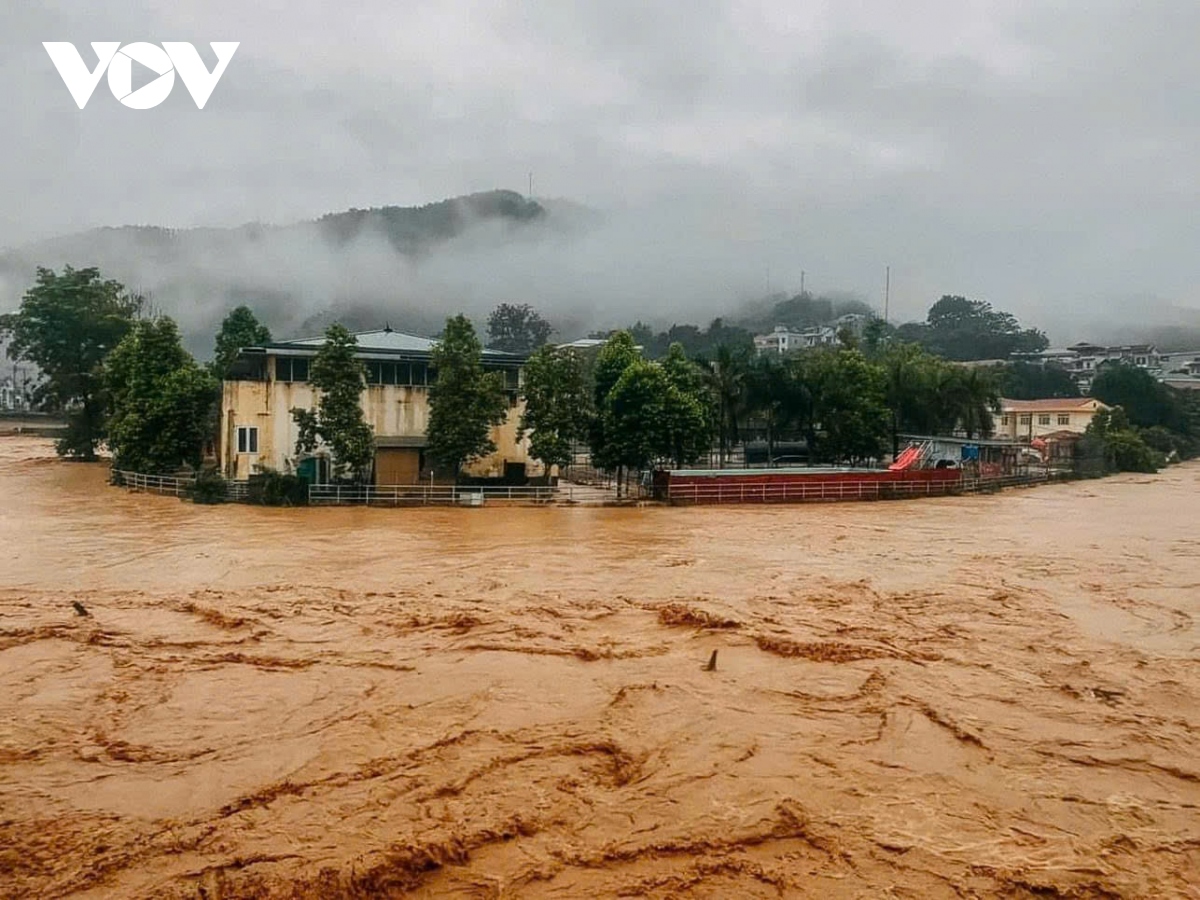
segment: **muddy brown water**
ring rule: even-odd
[[[43,439],[0,438],[0,897],[882,897],[1200,897],[1200,514],[1200,466],[978,497],[855,504],[730,508],[397,510],[204,507],[105,487],[103,467],[56,462]]]

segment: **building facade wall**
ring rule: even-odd
[[[261,466],[283,471],[294,471],[299,461],[295,449],[299,431],[291,412],[294,408],[313,409],[317,401],[316,392],[310,383],[278,381],[274,376],[274,359],[268,359],[267,381],[225,381],[222,394],[222,422],[219,459],[222,471],[227,478],[245,479]],[[428,388],[419,386],[369,385],[364,389],[361,400],[365,419],[372,428],[377,439],[404,437],[423,438],[428,427],[429,413]],[[542,467],[529,457],[529,440],[518,441],[517,434],[523,404],[519,402],[509,409],[506,421],[492,429],[491,437],[497,447],[496,452],[466,467],[468,474],[479,477],[498,477],[504,474],[505,463],[525,463],[530,476],[541,475]],[[240,452],[238,440],[238,428],[257,427],[257,452]]]
[[[1005,408],[997,421],[995,436],[1016,440],[1036,438],[1057,432],[1068,431],[1083,434],[1091,422],[1099,405],[1094,406],[1063,409],[1047,409],[1028,411]]]

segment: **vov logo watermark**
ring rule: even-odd
[[[99,63],[90,71],[75,46],[69,42],[44,42],[43,45],[79,108],[84,109],[106,71],[110,90],[121,103],[129,108],[143,110],[158,106],[171,94],[177,72],[199,109],[203,109],[241,42],[209,42],[218,63],[210,73],[195,46],[186,42],[164,42],[160,45],[143,42],[136,42],[123,45],[119,42],[92,42],[91,46],[97,55]],[[144,66],[158,76],[136,90],[132,87],[134,62]]]

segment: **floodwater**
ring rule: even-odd
[[[881,503],[724,508],[399,510],[202,507],[106,487],[102,468],[50,460],[48,441],[0,438],[0,897],[713,897],[1197,897],[1200,880],[1200,466],[984,496]]]

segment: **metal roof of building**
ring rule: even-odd
[[[1017,400],[1002,398],[1001,403],[1002,411],[1006,413],[1072,411],[1085,411],[1091,409],[1108,409],[1109,407],[1097,399],[1089,397],[1077,397],[1075,398],[1055,398],[1035,400]]]
[[[430,354],[439,342],[437,340],[384,328],[382,329],[355,333],[359,354],[368,354],[373,352]],[[267,345],[266,349],[287,350],[316,349],[322,347],[326,338],[322,336],[289,341],[275,342]],[[522,355],[486,348],[482,350],[485,356],[496,358],[505,358],[517,361],[522,359]]]

